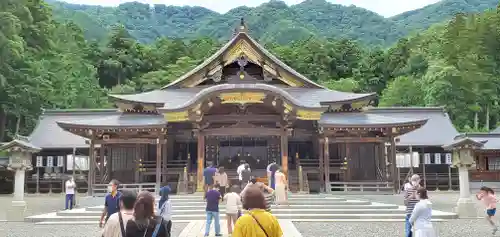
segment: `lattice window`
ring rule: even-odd
[[[492,158],[488,157],[488,170],[500,170],[500,157],[496,157]]]

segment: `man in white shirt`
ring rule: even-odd
[[[73,200],[74,200],[75,191],[76,185],[73,177],[69,177],[71,178],[67,180],[65,184],[65,191],[66,195],[65,200],[65,208],[66,210],[69,209],[71,210],[73,208],[74,204]]]
[[[241,174],[244,169],[245,169],[245,165],[246,161],[244,160],[240,160],[240,164],[237,169],[237,175],[238,173],[240,184],[242,180],[242,176]]]
[[[133,210],[135,202],[136,202],[137,196],[135,192],[131,190],[122,190],[120,198],[120,211],[115,213],[110,216],[104,227],[102,234],[103,237],[122,237],[126,236],[125,233],[126,229],[126,225],[129,220],[133,218]]]

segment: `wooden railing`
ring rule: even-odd
[[[377,182],[365,181],[360,181],[358,182],[330,182],[326,183],[326,189],[327,193],[344,192],[367,192],[388,193],[393,193],[393,188],[390,182],[381,182],[375,181]]]
[[[120,184],[118,190],[124,189],[128,189],[135,190],[137,193],[141,191],[148,191],[154,193],[158,191],[154,188],[156,187],[156,183],[138,183],[134,184]],[[108,184],[94,184],[93,187],[93,193],[90,195],[95,197],[98,196],[105,196],[108,192],[107,187],[108,189]]]

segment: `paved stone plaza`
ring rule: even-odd
[[[364,220],[352,220],[347,222],[315,222],[313,221],[301,222],[294,221],[295,228],[305,237],[350,237],[354,235],[359,237],[398,236],[403,236],[403,222],[376,222]],[[0,237],[23,237],[27,236],[48,237],[56,236],[59,237],[76,237],[99,236],[100,231],[97,225],[73,225],[71,227],[62,225],[40,225],[28,222],[0,222]],[[457,219],[453,220],[447,220],[435,223],[441,237],[470,236],[491,236],[490,230],[483,219]],[[46,213],[60,210],[63,204],[63,200],[62,196],[37,196],[39,197],[28,196],[26,200],[28,204],[28,209],[26,215],[33,215]],[[458,193],[450,193],[442,192],[440,193],[432,193],[432,198],[434,205],[434,209],[445,211],[451,211],[455,201],[458,197]],[[401,197],[397,195],[386,195],[382,196],[372,195],[349,195],[345,197],[352,199],[361,199],[389,203],[398,204],[402,203]],[[102,204],[102,198],[93,198],[81,197],[78,201],[82,207],[90,207]],[[190,225],[193,227],[193,223],[174,223],[173,228],[173,236],[182,236],[183,230]],[[1,210],[5,210],[6,205],[10,205],[10,197],[0,197],[0,219],[5,219],[5,213]],[[203,229],[203,224],[198,223],[199,230]],[[225,230],[224,225],[221,229]]]

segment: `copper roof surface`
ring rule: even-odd
[[[137,94],[123,95],[110,95],[116,99],[124,101],[133,102],[155,104],[163,104],[163,109],[171,110],[180,109],[191,105],[195,103],[205,96],[215,93],[220,93],[226,91],[239,90],[237,91],[248,90],[252,90],[268,92],[283,96],[288,101],[300,107],[313,108],[319,108],[323,107],[320,103],[343,102],[348,103],[359,100],[368,99],[376,96],[374,93],[359,94],[345,92],[335,91],[327,89],[290,87],[278,86],[260,83],[254,84],[222,84],[210,86],[188,88],[156,90]]]
[[[62,127],[69,127],[73,126],[75,127],[98,128],[111,128],[115,127],[134,128],[144,128],[153,127],[166,126],[166,121],[162,115],[152,114],[131,114],[123,113],[121,114],[109,115],[98,118],[92,118],[80,120],[63,120],[57,121],[57,124]]]
[[[326,113],[322,114],[321,118],[318,122],[319,125],[324,126],[335,126],[358,127],[394,127],[399,126],[418,125],[422,125],[426,123],[427,119],[412,118],[398,117],[394,117],[368,113],[360,112],[351,112],[347,113]]]
[[[441,146],[452,143],[455,137],[459,134],[443,107],[390,107],[386,108],[380,107],[378,108],[370,108],[366,109],[365,113],[376,114],[395,119],[401,118],[422,119],[427,119],[427,122],[421,128],[397,137],[399,138],[398,146]]]
[[[45,110],[40,117],[37,125],[32,132],[29,137],[32,144],[44,149],[57,148],[85,148],[89,146],[85,143],[86,139],[77,135],[73,134],[62,129],[57,123],[59,121],[75,121],[89,119],[96,119],[111,115],[118,115],[122,113],[115,109],[73,109],[71,110]]]

